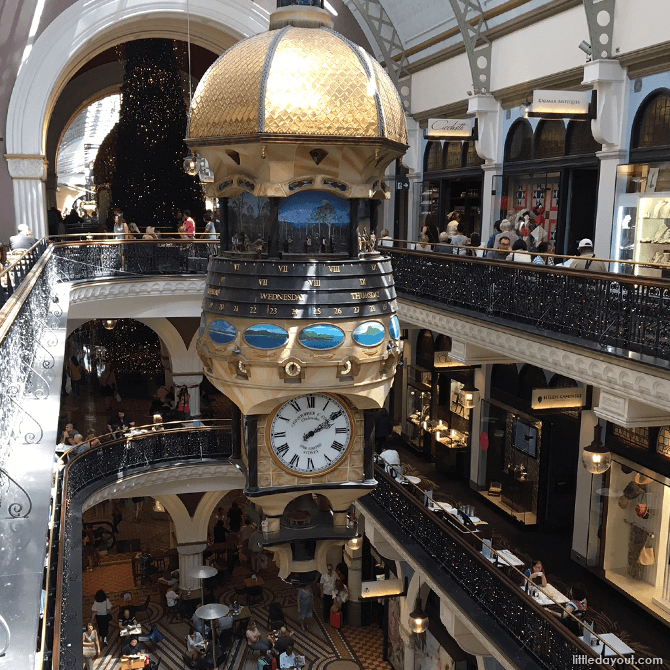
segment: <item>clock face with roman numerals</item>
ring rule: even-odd
[[[353,441],[353,418],[345,406],[331,394],[315,393],[299,396],[285,403],[270,415],[266,429],[267,443],[274,458],[282,468],[298,476],[311,476],[325,473],[335,468],[346,456]]]

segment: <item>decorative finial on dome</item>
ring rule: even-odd
[[[288,26],[292,26],[302,28],[317,28],[324,27],[332,29],[333,25],[330,15],[324,8],[324,4],[323,0],[277,0],[277,10],[270,17],[270,30],[276,30]]]

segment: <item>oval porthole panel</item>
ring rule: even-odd
[[[356,343],[365,347],[371,347],[379,345],[385,339],[385,329],[382,323],[375,321],[369,321],[361,324],[353,331],[353,338]]]
[[[317,324],[304,328],[299,335],[299,343],[309,349],[320,350],[325,350],[334,348],[339,346],[343,343],[345,335],[341,329],[335,326],[328,324]]]
[[[263,349],[267,350],[282,347],[287,343],[289,336],[286,330],[272,324],[257,324],[248,328],[244,334],[244,339],[246,343],[255,348]]]
[[[217,344],[228,344],[234,340],[236,336],[236,331],[234,326],[226,320],[215,320],[210,324],[208,333],[211,340]]]
[[[389,331],[392,338],[397,340],[400,336],[400,330],[399,321],[397,316],[393,315],[390,320]]]

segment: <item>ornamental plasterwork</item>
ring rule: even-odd
[[[90,301],[129,297],[166,295],[170,296],[181,295],[193,295],[202,296],[205,289],[205,277],[199,276],[194,278],[174,280],[167,279],[163,280],[148,279],[144,280],[135,279],[127,281],[118,279],[80,286],[73,286],[70,295],[70,304],[76,304]]]
[[[522,361],[594,386],[606,388],[615,393],[670,412],[670,372],[655,369],[633,362],[624,363],[621,359],[556,341],[538,337],[534,338],[503,327],[497,328],[493,325],[471,320],[399,300],[398,315],[403,321],[487,348],[494,352],[502,352],[513,360]]]
[[[82,512],[110,498],[132,497],[133,492],[148,487],[155,487],[154,494],[176,493],[179,488],[189,492],[199,491],[199,487],[197,481],[202,481],[202,491],[212,490],[212,480],[216,480],[217,486],[221,490],[239,488],[245,483],[245,478],[238,468],[232,464],[226,462],[214,464],[203,464],[164,468],[154,470],[124,478],[102,487],[86,499],[82,507]]]
[[[45,180],[47,167],[48,163],[44,156],[40,156],[26,157],[5,155],[7,161],[10,177],[14,179],[34,179]]]

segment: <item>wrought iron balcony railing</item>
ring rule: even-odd
[[[485,612],[494,626],[489,626],[479,617],[479,624],[485,626],[489,635],[508,650],[514,650],[521,667],[530,667],[521,662],[523,658],[532,659],[537,666],[551,670],[564,670],[573,666],[573,659],[578,656],[595,656],[593,650],[570,633],[558,619],[528,597],[519,585],[523,580],[521,575],[516,582],[480,554],[481,543],[476,534],[460,533],[423,505],[423,491],[420,500],[383,471],[379,466],[375,466],[375,477],[378,482],[377,489],[358,501],[390,531],[434,581],[442,584],[451,597],[458,599],[457,588],[463,597]],[[495,626],[507,636],[505,641],[495,637]]]
[[[52,518],[45,586],[46,598],[45,614],[43,618],[44,668],[78,667],[81,663],[81,646],[82,614],[81,610],[82,580],[82,504],[92,492],[109,482],[161,466],[171,467],[199,462],[214,462],[229,461],[234,454],[230,420],[211,420],[201,425],[162,424],[139,427],[129,434],[69,458],[62,457],[52,496]]]
[[[0,309],[2,309],[10,298],[17,290],[19,286],[41,257],[48,246],[48,239],[42,239],[37,241],[29,250],[27,250],[14,260],[10,261],[5,268],[0,268]]]
[[[529,263],[517,263],[445,253],[422,253],[395,248],[385,248],[393,260],[394,281],[398,297],[547,337],[569,342],[595,350],[638,360],[653,365],[665,367],[670,359],[670,282],[664,279],[620,274],[579,271]]]

